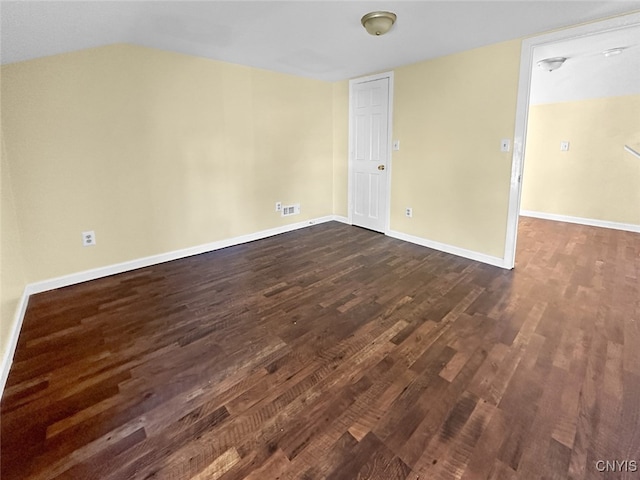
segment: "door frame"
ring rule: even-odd
[[[383,212],[384,218],[384,235],[388,234],[390,223],[390,205],[391,183],[392,159],[392,136],[393,130],[392,126],[393,110],[394,71],[390,71],[353,79],[349,80],[349,132],[348,137],[349,147],[348,170],[348,223],[353,225],[353,159],[355,148],[354,116],[353,102],[355,98],[354,93],[355,85],[369,82],[386,78],[388,79],[388,133],[386,141],[387,155],[385,212]]]
[[[533,54],[536,47],[567,40],[579,38],[625,28],[632,26],[640,25],[640,13],[631,13],[616,17],[524,39],[522,43],[517,100],[511,173],[511,177],[505,247],[503,262],[503,267],[509,269],[513,268],[515,264],[518,225],[522,190],[522,177],[526,145],[526,140],[530,98],[531,78],[533,67]]]

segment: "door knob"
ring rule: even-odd
[[[381,171],[385,170],[385,166],[383,165],[378,165],[377,169]]]

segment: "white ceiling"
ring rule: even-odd
[[[169,1],[13,1],[0,2],[1,32],[0,61],[5,64],[92,47],[124,42],[330,81],[341,80],[503,41],[522,37],[640,9],[640,0],[612,1],[481,1],[372,1],[368,0],[336,1]],[[380,9],[391,10],[399,16],[390,34],[380,37],[369,36],[360,24],[360,18],[367,12]]]
[[[534,67],[532,73],[530,102],[534,104],[551,103],[625,95],[640,94],[640,25],[615,30],[536,47],[533,56],[534,65],[541,59],[557,57],[568,58],[561,68],[551,72]],[[607,57],[602,52],[619,47],[625,48],[621,54]]]

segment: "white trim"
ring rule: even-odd
[[[624,223],[570,216],[534,211],[526,210],[522,210],[519,215],[547,220],[577,224],[626,231],[640,233],[640,225]]]
[[[333,217],[334,222],[335,221],[349,225],[351,225],[351,223],[348,217],[335,215]]]
[[[394,73],[395,72],[389,71],[381,73],[353,79],[349,80],[349,119],[348,126],[349,130],[348,137],[349,152],[348,163],[348,223],[353,224],[352,173],[352,162],[354,150],[354,134],[352,109],[353,101],[353,91],[354,85],[378,80],[388,78],[388,122],[387,126],[388,130],[387,147],[387,180],[385,214],[385,223],[383,233],[387,234],[390,227],[390,209],[391,187],[392,156],[393,114]]]
[[[511,171],[510,186],[505,243],[504,262],[508,268],[513,268],[515,264],[518,222],[518,213],[520,209],[521,193],[521,174],[523,165],[526,139],[526,129],[528,121],[530,88],[532,67],[532,52],[531,39],[525,39],[522,44],[516,112]]]
[[[502,258],[491,256],[474,251],[430,240],[396,231],[390,230],[387,235],[394,238],[422,246],[450,254],[491,265],[503,268],[511,268],[506,266]]]
[[[335,216],[331,215],[323,217],[307,220],[283,226],[205,244],[142,258],[59,277],[30,284],[30,294],[42,292],[129,271],[183,258],[213,251],[289,232],[317,224],[333,221]]]
[[[629,152],[630,153],[638,158],[640,158],[640,152],[637,151],[631,147],[627,145],[624,146],[625,151]]]
[[[386,204],[385,233],[386,235],[390,229],[391,205],[391,182],[393,161],[393,151],[392,147],[393,141],[393,119],[394,91],[394,71],[387,72],[389,76],[388,93],[389,100],[388,109],[388,137],[387,144],[388,152],[387,173]]]
[[[535,47],[576,38],[585,37],[607,31],[612,31],[640,24],[640,13],[632,13],[626,15],[558,31],[526,39],[522,43],[519,82],[518,89],[513,154],[512,158],[511,179],[505,246],[504,261],[506,268],[514,268],[517,238],[517,228],[520,206],[522,184],[521,177],[523,170],[527,123],[528,116],[533,54]]]
[[[8,344],[3,354],[0,372],[0,399],[4,390],[8,377],[17,345],[30,294],[28,285],[24,290],[16,309],[13,319],[8,340]]]
[[[331,221],[349,223],[345,216],[329,215],[321,217],[223,240],[183,249],[133,260],[50,279],[26,285],[16,310],[12,324],[7,348],[3,354],[0,369],[0,399],[6,383],[12,363],[30,295],[68,286],[170,261],[262,239],[280,234]]]

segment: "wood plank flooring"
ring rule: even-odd
[[[520,222],[517,269],[506,271],[337,223],[329,223],[235,247],[32,296],[14,361],[1,405],[1,479],[245,479],[258,480],[365,479],[404,480],[443,479],[640,479],[640,234],[523,218]]]

